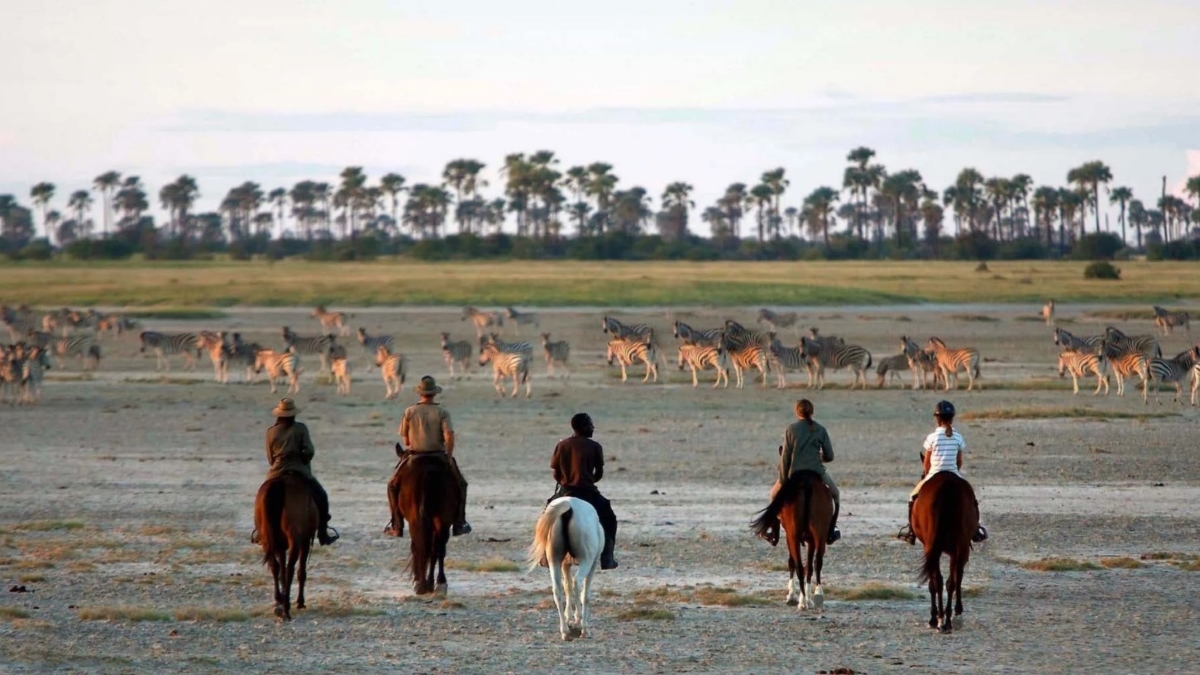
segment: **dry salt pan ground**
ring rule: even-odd
[[[904,519],[905,496],[920,472],[916,456],[941,393],[897,389],[847,392],[848,372],[832,373],[826,392],[791,389],[698,390],[671,364],[666,385],[621,384],[604,362],[599,312],[542,311],[542,329],[572,342],[572,377],[549,380],[537,362],[532,400],[496,398],[487,372],[448,382],[438,348],[438,332],[475,339],[455,310],[359,310],[350,323],[398,336],[411,378],[400,400],[384,401],[382,381],[354,345],[354,391],[346,398],[318,381],[316,359],[308,359],[298,400],[317,445],[315,471],[328,488],[342,540],[311,559],[307,609],[288,625],[271,618],[270,578],[248,540],[253,497],[266,467],[261,443],[275,397],[264,383],[216,385],[206,362],[193,373],[157,374],[131,338],[106,343],[102,371],[82,378],[75,363],[53,373],[40,406],[0,409],[0,591],[0,612],[0,672],[552,672],[833,672],[842,667],[857,673],[1196,672],[1200,520],[1195,408],[1170,403],[1144,406],[1138,396],[1074,397],[1053,370],[1056,353],[1046,326],[1028,319],[1039,309],[901,308],[807,311],[803,321],[887,356],[902,334],[976,346],[984,353],[983,392],[952,393],[969,447],[965,470],[976,486],[992,540],[976,551],[968,567],[965,622],[952,636],[929,632],[927,595],[914,581],[920,552],[891,538]],[[451,541],[448,599],[416,600],[403,569],[408,543],[384,537],[384,485],[392,466],[396,427],[416,376],[438,375],[459,434],[458,456],[471,485],[469,513],[476,533]],[[591,637],[561,643],[545,571],[521,573],[534,519],[552,488],[548,457],[573,412],[591,412],[609,461],[602,487],[620,515],[619,570],[597,574]],[[843,540],[829,549],[824,576],[828,600],[820,617],[784,605],[787,554],[749,536],[746,525],[772,482],[777,448],[796,397],[811,397],[834,440],[838,458],[829,468],[843,488]],[[274,345],[283,323],[314,334],[316,325],[303,310],[240,309],[217,321],[145,321],[156,330],[226,329]],[[694,327],[716,326],[725,316],[751,320],[752,309],[681,313]],[[1106,322],[1060,306],[1074,333],[1099,333]],[[670,345],[666,314],[625,312],[654,325]],[[1188,345],[1186,333],[1166,339],[1163,350],[1172,354]],[[1126,332],[1149,332],[1151,326],[1126,322]]]

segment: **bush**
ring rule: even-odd
[[[1151,261],[1172,260],[1179,261],[1197,259],[1197,248],[1192,242],[1185,240],[1177,240],[1165,243],[1158,241],[1147,244],[1147,259]]]
[[[1110,233],[1088,234],[1080,238],[1071,251],[1071,257],[1076,260],[1111,260],[1125,245],[1118,235]]]
[[[45,238],[40,238],[32,241],[19,250],[19,257],[24,260],[34,260],[43,261],[48,260],[52,257],[53,250],[49,242]]]
[[[1105,261],[1097,261],[1088,265],[1084,271],[1084,279],[1097,279],[1120,280],[1120,269]]]

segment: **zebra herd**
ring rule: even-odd
[[[31,404],[40,401],[45,371],[55,367],[63,370],[71,357],[79,358],[83,370],[94,370],[99,367],[102,353],[100,342],[102,336],[119,335],[136,327],[136,323],[125,317],[113,314],[104,314],[93,309],[79,310],[64,308],[43,312],[36,311],[26,305],[12,306],[3,303],[0,307],[0,320],[9,334],[10,344],[0,346],[0,401],[16,404]],[[57,357],[57,363],[52,363],[52,357]]]

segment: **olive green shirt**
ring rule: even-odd
[[[447,451],[447,439],[453,431],[449,412],[435,403],[418,403],[407,408],[404,413],[400,424],[399,433],[408,451],[417,453]]]
[[[302,423],[296,422],[289,426],[273,425],[268,429],[266,439],[266,453],[270,468],[267,476],[268,480],[278,477],[289,470],[309,478],[313,478],[310,466],[311,461],[315,453],[315,449],[306,426]]]
[[[826,475],[823,463],[834,461],[834,454],[829,436],[824,427],[818,423],[813,422],[813,428],[810,432],[808,421],[798,420],[786,429],[780,461],[779,479],[783,483],[793,474],[799,471],[812,471],[822,476]]]

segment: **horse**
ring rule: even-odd
[[[954,615],[959,616],[963,613],[962,596],[962,581],[972,546],[972,537],[978,528],[979,514],[973,489],[965,479],[951,472],[939,472],[922,485],[912,509],[912,531],[924,546],[924,561],[920,574],[920,581],[928,581],[931,605],[929,627],[944,632],[952,632],[950,605],[954,601]],[[940,568],[942,554],[949,555],[948,578],[944,578]],[[946,594],[943,605],[943,580]]]
[[[790,476],[769,504],[752,523],[751,528],[760,536],[764,536],[778,518],[786,534],[789,557],[788,561],[789,581],[786,604],[796,606],[800,610],[822,608],[824,600],[821,579],[821,574],[833,512],[832,494],[819,475],[811,471],[798,471]],[[807,546],[807,576],[802,554],[802,546]]]
[[[448,456],[443,453],[416,453],[400,469],[399,481],[400,487],[399,506],[409,527],[411,556],[408,565],[417,595],[437,594],[445,596],[447,583],[444,571],[444,563],[448,541],[462,495],[450,465]]]
[[[599,557],[605,541],[605,535],[594,507],[586,501],[573,497],[561,497],[551,501],[536,522],[533,541],[529,550],[530,572],[546,557],[548,563],[552,588],[559,621],[560,634],[564,642],[585,636],[587,628],[588,604],[592,578],[599,567]],[[572,564],[577,565],[574,574],[569,570]]]
[[[317,505],[310,494],[307,480],[303,476],[287,473],[282,476],[265,481],[258,491],[255,504],[255,522],[263,552],[263,564],[270,567],[274,579],[275,615],[285,621],[291,621],[291,586],[294,578],[298,575],[298,593],[296,609],[305,609],[305,587],[307,572],[307,563],[313,540],[318,528],[319,515]]]

